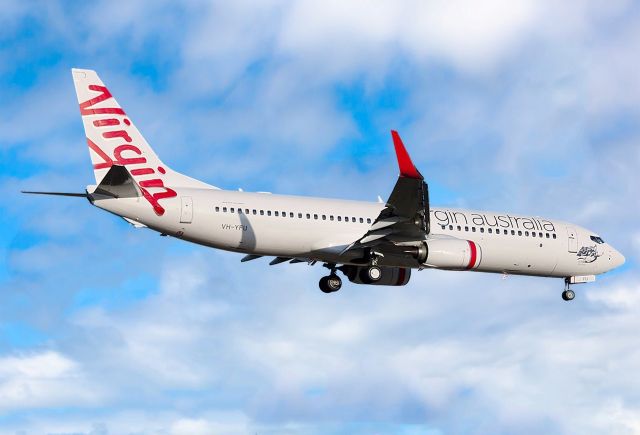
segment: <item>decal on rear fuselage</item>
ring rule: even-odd
[[[248,225],[225,224],[221,224],[222,229],[225,230],[230,230],[247,231],[248,229]]]

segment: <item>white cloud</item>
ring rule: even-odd
[[[51,406],[90,406],[103,398],[100,390],[87,381],[77,363],[62,354],[52,351],[46,351],[38,353],[0,357],[0,410],[6,412],[10,410]]]
[[[46,415],[16,416],[12,429],[35,427],[34,432],[139,432],[160,433],[332,432],[359,420],[395,430],[415,421],[446,432],[523,433],[629,433],[638,432],[638,381],[632,376],[640,361],[634,352],[639,288],[633,272],[601,279],[570,305],[560,301],[561,282],[456,273],[418,272],[404,288],[346,287],[328,298],[316,289],[320,271],[303,265],[270,267],[259,261],[240,265],[238,255],[204,250],[127,228],[96,210],[77,212],[83,205],[44,207],[11,198],[4,207],[32,235],[35,228],[48,239],[28,249],[15,249],[8,261],[12,275],[4,293],[3,313],[34,323],[50,334],[58,350],[6,355],[0,358],[0,402],[11,399],[9,410],[70,407],[66,421],[50,421]],[[216,184],[255,180],[297,193],[384,196],[393,182],[393,160],[353,170],[354,160],[335,153],[337,144],[361,134],[353,113],[341,106],[335,95],[336,86],[364,85],[366,95],[374,95],[390,80],[409,95],[403,107],[380,112],[364,107],[374,126],[407,125],[407,143],[432,170],[429,181],[462,187],[454,193],[487,205],[564,214],[622,240],[637,232],[637,144],[632,139],[601,154],[588,147],[588,129],[602,114],[631,107],[638,99],[633,65],[634,17],[611,33],[606,25],[627,11],[625,3],[584,2],[570,5],[493,1],[480,4],[468,2],[233,3],[192,3],[181,11],[142,3],[120,7],[101,2],[102,13],[54,14],[58,36],[91,64],[105,69],[102,76],[162,155]],[[63,74],[48,77],[29,93],[9,103],[11,115],[2,123],[4,143],[29,142],[27,154],[54,169],[77,112],[65,65]],[[159,59],[177,62],[162,73],[167,86],[155,92],[148,78],[131,77],[128,56],[138,59],[150,42],[168,42]],[[81,292],[99,287],[114,298],[123,293],[128,280],[142,274],[160,278],[158,289],[139,284],[145,296],[119,307],[96,302],[87,307],[73,305]],[[541,155],[567,166],[566,180],[549,179],[533,167]],[[73,175],[89,165],[80,131],[74,146]],[[52,115],[32,127],[33,114],[53,98]],[[64,183],[45,172],[27,181],[31,186]],[[56,90],[58,79],[68,83],[70,109]],[[17,180],[2,183],[6,190],[18,190]],[[83,407],[106,410],[100,416],[85,412]],[[48,139],[60,127],[65,133]]]

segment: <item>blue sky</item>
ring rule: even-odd
[[[640,353],[639,202],[640,126],[640,10],[634,1],[592,2],[511,1],[293,2],[89,2],[52,1],[33,4],[9,0],[0,11],[0,185],[4,193],[0,229],[0,433],[105,433],[498,434],[640,434]],[[378,288],[350,285],[328,298],[316,288],[323,270],[300,265],[270,267],[259,261],[240,265],[239,255],[193,246],[133,227],[76,199],[24,197],[19,189],[82,190],[93,178],[70,74],[70,67],[95,68],[160,156],[173,167],[222,188],[371,200],[388,195],[397,175],[389,131],[397,128],[429,183],[433,203],[565,219],[595,230],[627,256],[625,267],[577,290],[577,299],[568,305],[560,299],[562,284],[556,280],[428,271],[416,273],[406,288]]]

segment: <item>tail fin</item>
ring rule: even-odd
[[[214,188],[214,187],[174,171],[162,162],[98,76],[94,70],[72,69],[74,83],[94,170],[96,181],[99,185],[113,165],[125,166],[141,188],[162,189],[166,186],[181,187],[197,187]]]

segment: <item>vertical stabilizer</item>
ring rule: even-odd
[[[92,161],[96,182],[99,184],[113,165],[125,166],[137,184],[151,196],[169,197],[172,191],[169,187],[191,187],[214,188],[214,187],[174,171],[162,162],[108,89],[93,70],[72,69],[74,83]]]

